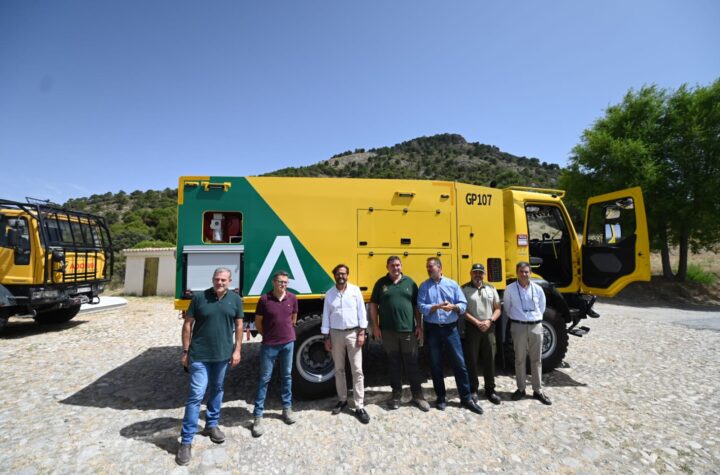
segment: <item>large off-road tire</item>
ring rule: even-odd
[[[5,309],[0,309],[0,332],[7,325],[9,318],[10,313],[9,310]]]
[[[553,308],[546,308],[543,318],[543,339],[542,360],[543,372],[546,373],[551,371],[560,366],[566,354],[568,346],[568,336],[565,323],[561,316]]]
[[[55,324],[64,323],[75,317],[78,313],[81,307],[80,305],[78,305],[69,307],[46,312],[39,313],[34,317],[36,322],[43,324]]]
[[[331,395],[335,390],[334,378],[335,374],[335,369],[331,354],[324,349],[324,339],[320,329],[322,319],[321,315],[313,314],[302,317],[296,325],[296,338],[292,369],[293,389],[294,394],[299,397],[309,399]]]
[[[542,367],[543,373],[549,372],[560,366],[566,354],[568,346],[568,336],[565,323],[560,315],[552,308],[548,307],[544,313],[542,325],[543,329]],[[498,354],[498,358],[503,369],[507,371],[514,372],[514,361],[515,355],[512,341],[509,339],[501,346],[504,353],[504,360]],[[529,374],[530,371],[530,363],[528,358],[526,362],[526,367]],[[510,323],[508,320],[507,334],[510,335]]]

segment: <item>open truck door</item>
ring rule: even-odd
[[[649,241],[644,203],[641,189],[637,187],[589,198],[587,202],[582,247],[582,291],[601,296],[611,297],[617,294],[631,282],[650,280],[650,264]]]

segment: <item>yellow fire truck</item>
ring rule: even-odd
[[[39,323],[62,323],[70,320],[78,313],[83,303],[98,303],[100,294],[112,275],[113,256],[109,232],[103,218],[91,214],[68,210],[47,202],[29,199],[27,203],[4,200],[0,200],[0,328],[7,324],[9,318],[13,315],[31,317]]]
[[[515,277],[515,264],[519,261],[530,261],[535,277],[547,292],[548,308],[544,316],[543,368],[547,371],[559,366],[566,353],[569,335],[584,336],[590,329],[578,324],[587,317],[598,317],[592,308],[596,295],[613,296],[632,281],[650,280],[649,245],[643,199],[639,187],[592,198],[588,202],[582,240],[576,232],[562,201],[564,191],[519,187],[503,189],[440,181],[371,179],[192,176],[179,179],[176,308],[186,310],[193,291],[209,288],[213,269],[220,266],[231,268],[235,291],[243,295],[246,315],[252,316],[258,297],[271,288],[271,275],[280,268],[290,273],[290,290],[298,295],[300,306],[293,370],[294,388],[299,395],[316,396],[333,390],[333,359],[324,350],[319,330],[324,293],[334,284],[330,270],[340,262],[350,265],[350,281],[358,285],[368,300],[375,281],[386,273],[386,258],[392,254],[402,257],[404,273],[420,283],[426,279],[425,261],[430,255],[442,258],[444,275],[463,283],[469,280],[471,263],[482,262],[486,268],[486,279],[501,292]],[[511,350],[509,334],[502,327],[498,333],[502,349]]]

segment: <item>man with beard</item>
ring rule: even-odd
[[[327,291],[325,296],[321,328],[321,332],[325,337],[325,349],[332,353],[335,369],[335,381],[338,401],[332,411],[333,416],[339,414],[347,405],[347,387],[345,365],[346,355],[350,362],[353,384],[354,415],[364,424],[370,423],[370,416],[364,408],[364,379],[362,365],[362,348],[366,338],[367,318],[363,296],[359,288],[347,281],[349,274],[349,267],[344,264],[338,264],[332,271],[336,284]]]

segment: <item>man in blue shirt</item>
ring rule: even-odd
[[[511,332],[515,356],[515,368],[517,387],[511,398],[515,401],[523,399],[526,395],[526,360],[529,356],[531,367],[533,398],[547,405],[552,405],[550,398],[546,396],[542,390],[542,360],[543,332],[542,322],[546,304],[546,299],[543,289],[537,284],[530,280],[531,270],[530,264],[526,262],[520,262],[516,265],[517,281],[508,285],[504,294],[504,309],[511,322]]]
[[[442,264],[439,258],[432,257],[427,260],[426,267],[430,278],[420,285],[418,295],[418,308],[424,318],[427,339],[430,347],[431,367],[434,388],[437,397],[436,406],[439,410],[444,410],[447,406],[443,367],[443,347],[447,347],[454,370],[456,382],[463,406],[478,414],[482,414],[483,410],[473,396],[470,385],[468,373],[464,359],[459,333],[457,328],[459,316],[465,314],[467,302],[458,284],[452,280],[442,276]]]

